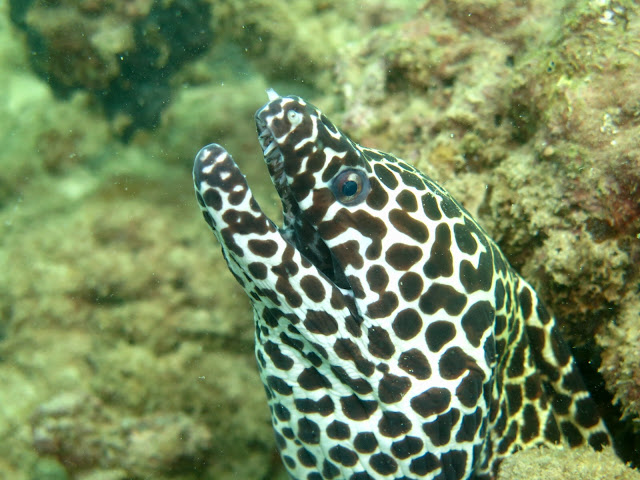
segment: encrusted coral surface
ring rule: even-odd
[[[0,298],[0,479],[60,478],[115,480],[139,477],[186,479],[285,479],[275,450],[266,404],[253,357],[253,321],[244,293],[236,286],[198,212],[189,176],[194,154],[204,144],[216,141],[232,151],[269,216],[276,219],[279,206],[261,160],[252,120],[253,112],[266,101],[265,88],[307,96],[362,143],[401,155],[445,185],[475,215],[558,316],[566,337],[581,349],[577,352],[627,461],[640,462],[638,333],[640,326],[640,22],[634,2],[455,1],[407,2],[207,1],[210,50],[170,71],[171,102],[159,108],[154,122],[137,126],[133,115],[105,115],[94,94],[121,77],[117,54],[135,45],[135,23],[149,26],[147,44],[172,57],[166,36],[152,34],[159,17],[147,18],[153,8],[184,5],[178,1],[84,2],[15,2],[12,23],[7,2],[0,4],[0,87],[5,95],[0,112]],[[30,42],[15,20],[76,42],[34,62],[62,75],[48,84],[33,74]],[[76,20],[91,34],[83,38],[55,30]],[[82,60],[82,68],[65,68],[65,56]],[[569,461],[532,451],[560,465]],[[581,462],[601,463],[602,458],[585,456]],[[66,84],[64,100],[55,82]],[[600,367],[604,384],[594,372]]]

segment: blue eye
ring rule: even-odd
[[[331,188],[337,200],[344,205],[354,205],[362,202],[366,197],[370,189],[369,179],[364,171],[353,169],[340,171],[332,181]]]

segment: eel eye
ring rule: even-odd
[[[301,123],[303,117],[301,113],[295,110],[289,110],[287,113],[287,119],[288,119],[290,124],[292,129]]]
[[[367,176],[363,171],[351,169],[341,171],[333,180],[331,188],[337,200],[344,205],[355,205],[362,202],[365,198],[370,189],[369,180]]]

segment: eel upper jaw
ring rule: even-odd
[[[352,290],[343,270],[315,228],[305,217],[289,187],[284,167],[284,157],[280,150],[276,141],[266,122],[257,113],[256,118],[256,123],[259,142],[263,151],[264,159],[269,171],[272,181],[281,200],[284,224],[280,231],[284,238],[289,242],[346,295],[353,296]]]

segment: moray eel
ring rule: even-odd
[[[511,268],[503,254],[468,212],[440,185],[394,155],[357,145],[313,105],[296,96],[282,97],[269,89],[269,102],[256,113],[257,132],[268,170],[283,205],[284,225],[280,228],[264,215],[232,157],[218,144],[207,145],[196,156],[193,175],[197,199],[205,219],[219,241],[230,270],[249,297],[254,312],[256,357],[269,404],[278,450],[291,477],[297,480],[346,479],[428,479],[449,480],[494,478],[501,458],[531,445],[591,445],[597,449],[611,440],[553,319],[530,285]]]

